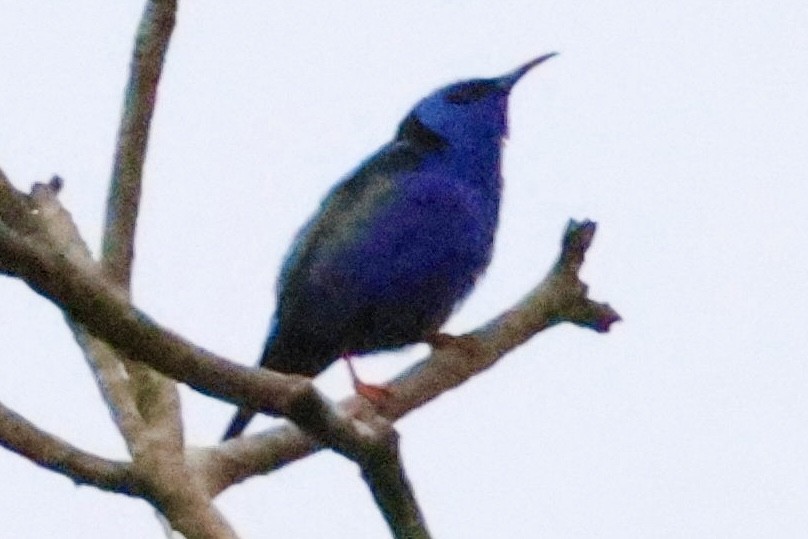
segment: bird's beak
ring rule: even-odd
[[[496,79],[498,86],[506,92],[510,91],[515,84],[531,69],[558,54],[557,52],[551,52],[538,57],[532,60],[510,73]]]

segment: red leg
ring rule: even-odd
[[[392,396],[391,390],[383,386],[368,384],[361,381],[356,373],[350,357],[347,355],[342,357],[346,361],[354,388],[357,394],[362,396],[374,403],[384,401]]]

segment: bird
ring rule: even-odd
[[[553,52],[539,56],[501,77],[464,80],[443,87],[421,99],[400,123],[394,137],[333,187],[309,221],[298,231],[279,273],[276,306],[259,366],[279,372],[314,377],[340,358],[346,358],[357,393],[378,397],[377,387],[360,382],[350,362],[351,357],[422,342],[432,342],[455,307],[466,297],[491,260],[501,198],[501,149],[507,133],[508,96],[516,83],[529,71],[558,53]],[[239,436],[256,411],[241,406],[226,431],[223,440]]]

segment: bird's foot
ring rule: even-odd
[[[345,356],[344,358],[348,366],[350,376],[356,393],[365,398],[374,404],[380,404],[394,396],[392,390],[387,387],[378,385],[368,384],[361,381],[356,373],[351,360],[350,356]]]
[[[381,403],[389,399],[393,396],[392,390],[387,387],[379,385],[367,384],[358,380],[354,382],[354,388],[357,394],[365,398],[375,404]]]

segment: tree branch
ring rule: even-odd
[[[366,452],[360,465],[364,479],[394,536],[400,539],[428,539],[430,536],[400,457],[398,434],[391,428],[386,431],[390,433],[388,443]]]
[[[111,281],[129,291],[133,258],[135,230],[140,201],[142,173],[147,147],[150,125],[155,105],[157,88],[170,38],[175,24],[176,0],[153,0],[147,3],[137,34],[118,137],[108,197],[102,252],[102,261],[104,272]]]
[[[392,382],[390,388],[396,398],[388,400],[379,411],[385,417],[395,420],[492,366],[509,351],[517,347],[542,330],[562,322],[568,322],[600,332],[608,332],[613,323],[622,319],[607,303],[599,303],[587,298],[588,288],[577,275],[596,230],[596,223],[587,220],[579,222],[570,220],[562,238],[562,250],[558,260],[545,278],[521,301],[477,330],[463,336],[437,343],[430,357],[410,368]]]
[[[22,278],[37,291],[59,304],[88,360],[135,461],[126,471],[134,474],[140,495],[150,501],[168,518],[173,528],[190,537],[235,537],[232,529],[210,503],[209,495],[184,459],[179,403],[174,382],[154,373],[146,356],[158,360],[157,369],[176,378],[188,368],[187,361],[203,362],[199,373],[192,365],[189,384],[201,391],[265,411],[284,413],[319,440],[360,464],[364,477],[397,537],[428,537],[420,512],[398,457],[398,436],[387,421],[375,429],[361,428],[333,410],[308,381],[268,379],[276,389],[283,387],[281,399],[267,399],[267,381],[250,391],[246,402],[241,400],[243,380],[216,385],[218,374],[204,371],[211,366],[233,370],[226,363],[164,331],[128,306],[134,250],[134,240],[148,136],[160,74],[175,20],[176,0],[153,0],[147,4],[138,32],[119,132],[109,192],[100,267],[96,265],[72,220],[55,198],[63,182],[57,177],[48,185],[37,184],[29,197],[16,192],[0,171],[0,271]],[[109,336],[101,326],[140,327],[140,333],[125,335],[128,330],[117,327]],[[10,431],[8,443],[16,448],[21,439],[15,430]],[[69,282],[67,273],[79,270],[85,279]],[[122,364],[106,343],[123,353]],[[158,361],[169,350],[168,361]],[[49,458],[39,454],[41,463]],[[130,364],[129,358],[143,361]]]
[[[60,254],[18,234],[4,223],[0,221],[0,266],[8,273],[22,279],[36,292],[52,301],[73,319],[81,324],[92,334],[104,340],[129,358],[149,365],[167,376],[183,382],[202,393],[238,405],[245,405],[264,413],[289,417],[311,434],[343,454],[355,456],[365,444],[378,440],[377,433],[361,429],[331,407],[327,400],[322,397],[307,378],[280,374],[260,368],[248,368],[226,360],[192,344],[160,326],[129,304],[124,294],[108,285],[97,273],[75,265]]]
[[[143,166],[158,82],[175,17],[176,0],[147,2],[139,28],[125,98],[110,186],[103,246],[104,259],[101,266],[95,262],[70,217],[55,197],[62,183],[57,177],[48,185],[35,185],[30,196],[17,192],[0,173],[0,226],[3,220],[29,243],[46,246],[83,270],[121,286],[115,293],[128,296],[132,269],[135,228],[140,196]],[[235,537],[233,530],[210,502],[210,498],[204,488],[190,488],[194,483],[200,485],[185,465],[179,400],[174,381],[161,376],[143,364],[123,360],[104,342],[92,336],[65,311],[68,323],[84,353],[117,425],[124,436],[134,461],[130,468],[139,485],[141,496],[149,500],[167,516],[173,527],[189,537]]]
[[[357,396],[336,407],[324,399],[307,379],[233,365],[162,328],[129,304],[135,233],[149,130],[164,59],[175,22],[176,0],[151,0],[146,7],[137,34],[111,177],[100,266],[95,263],[72,222],[55,197],[62,183],[57,178],[29,197],[17,193],[0,172],[0,272],[16,276],[62,308],[91,365],[135,460],[131,465],[112,462],[87,454],[43,432],[0,404],[0,443],[42,465],[117,492],[137,493],[158,507],[177,530],[189,537],[234,537],[234,532],[210,502],[210,497],[251,474],[277,467],[327,445],[359,464],[364,478],[396,538],[425,538],[430,537],[399,456],[398,437],[391,422],[493,365],[503,355],[543,329],[566,320],[602,332],[620,317],[607,305],[591,301],[577,274],[595,230],[594,222],[569,223],[559,260],[545,280],[521,303],[477,331],[461,337],[440,336],[433,341],[433,354],[389,383],[393,397],[374,407]],[[263,436],[234,440],[217,449],[184,453],[179,403],[174,382],[154,373],[147,365],[208,395],[275,415],[285,415],[303,428],[287,426]],[[243,459],[260,450],[256,464],[243,465]],[[108,344],[123,356],[123,367]],[[279,450],[268,460],[267,447]]]
[[[164,421],[155,421],[156,418],[179,416],[179,411],[170,397],[177,392],[151,394],[135,392],[146,401],[137,407],[132,397],[130,379],[112,349],[104,342],[88,334],[84,326],[63,309],[70,325],[90,364],[105,398],[109,402],[113,417],[124,435],[134,460],[127,468],[129,483],[125,488],[113,491],[134,494],[148,500],[168,518],[172,527],[188,537],[221,538],[235,538],[234,532],[222,515],[216,510],[204,485],[186,465],[182,439],[164,431]],[[55,194],[62,181],[34,185],[31,195],[25,195],[15,190],[0,171],[0,234],[19,247],[31,246],[77,271],[95,277],[97,283],[107,287],[98,267],[90,257],[69,215],[58,202]],[[13,250],[8,251],[0,247],[0,270],[11,275],[17,275],[18,264],[26,264]],[[42,452],[36,456],[40,462],[61,461],[60,447],[36,442]],[[2,443],[13,449],[20,444],[7,431],[0,431]],[[115,287],[108,287],[109,294],[125,302],[125,294]],[[26,232],[25,236],[18,234],[7,222]],[[138,408],[148,412],[144,417],[139,414]],[[141,369],[147,369],[146,365],[137,365]],[[58,276],[48,275],[58,280]]]
[[[237,366],[196,347],[156,325],[140,312],[131,308],[126,299],[84,269],[76,267],[71,261],[40,246],[0,223],[0,267],[10,268],[12,274],[22,277],[32,288],[61,306],[67,313],[116,348],[209,395],[238,404],[245,404],[266,413],[285,415],[303,427],[311,438],[290,425],[268,436],[273,442],[254,444],[254,437],[233,440],[216,449],[189,453],[187,461],[200,475],[207,493],[214,495],[233,483],[311,452],[326,444],[361,465],[363,474],[392,529],[398,537],[429,537],[398,458],[396,434],[388,424],[379,429],[379,419],[395,420],[494,364],[500,357],[538,332],[563,320],[604,332],[620,317],[607,305],[587,299],[587,288],[576,276],[596,229],[593,222],[580,223],[570,222],[563,241],[561,257],[546,278],[521,303],[473,333],[460,337],[442,337],[433,342],[433,354],[392,381],[389,386],[393,397],[375,409],[358,396],[343,402],[338,410],[331,407],[306,379]],[[275,449],[269,461],[263,450],[269,445]],[[365,414],[364,423],[346,420],[346,414],[358,419]],[[244,467],[245,455],[252,463]],[[272,439],[281,431],[282,439]]]
[[[136,481],[134,481],[129,463],[107,460],[83,451],[60,439],[41,430],[21,416],[0,403],[0,445],[44,468],[56,472],[73,480],[77,485],[86,484],[93,485],[103,490],[134,496],[140,495]]]
[[[411,529],[422,523],[421,515],[399,461],[397,445],[389,445],[397,437],[388,421],[372,426],[359,424],[336,410],[317,392],[309,379],[282,375],[259,368],[246,368],[226,361],[196,347],[156,325],[143,314],[131,308],[121,292],[108,286],[92,266],[80,267],[54,249],[49,249],[30,238],[21,236],[0,220],[0,265],[8,268],[11,274],[22,278],[36,291],[58,304],[70,318],[129,357],[148,364],[170,377],[184,381],[196,389],[210,395],[270,413],[285,415],[300,425],[316,439],[359,464],[366,480],[379,501],[391,527],[404,523]],[[156,449],[146,436],[144,450],[135,452],[135,463],[139,464],[143,458],[152,459]]]
[[[104,342],[88,334],[83,327],[66,316],[66,321],[87,362],[117,427],[123,436],[130,454],[138,454],[138,442],[143,439],[146,423],[135,401],[130,377],[115,351]],[[35,183],[30,196],[21,195],[18,199],[19,203],[28,206],[36,219],[31,222],[31,238],[45,243],[58,252],[65,253],[72,262],[90,271],[98,271],[98,267],[70,215],[61,205],[57,197],[63,181],[56,175],[48,184]]]
[[[592,301],[587,296],[587,286],[576,276],[596,230],[596,223],[570,221],[564,234],[560,256],[546,277],[521,301],[477,330],[460,337],[443,339],[434,349],[430,356],[408,369],[387,385],[393,397],[376,409],[363,397],[353,396],[341,401],[338,406],[346,413],[365,416],[379,414],[388,420],[394,421],[489,368],[511,350],[548,327],[565,321],[605,333],[620,317],[608,304]],[[213,495],[254,475],[270,472],[319,450],[320,446],[294,425],[286,424],[263,432],[234,439],[215,447],[194,449],[191,453],[193,465],[206,472],[208,489]]]
[[[386,444],[391,428],[379,430],[360,426],[333,408],[317,392],[309,380],[301,377],[286,376],[259,368],[246,368],[217,357],[164,330],[141,313],[131,308],[125,298],[109,289],[103,280],[86,273],[59,255],[18,235],[0,221],[0,264],[9,268],[11,274],[21,277],[36,291],[60,306],[70,317],[129,357],[148,364],[168,376],[185,382],[199,391],[235,404],[246,405],[266,413],[286,415],[314,437],[360,465],[377,498],[381,493],[396,499],[412,500],[407,512],[420,517],[414,497],[408,489],[392,495],[390,488],[407,488],[407,482],[393,483],[387,480],[387,469],[375,467],[380,460],[366,457],[391,451]],[[385,516],[398,514],[389,508],[384,510]],[[411,524],[414,518],[407,518],[406,523]]]
[[[131,294],[131,278],[134,253],[135,233],[140,201],[143,171],[148,142],[150,125],[155,107],[157,90],[166,54],[175,23],[177,4],[176,0],[150,0],[146,5],[138,28],[119,128],[115,155],[109,189],[102,247],[101,268],[108,281],[121,287],[127,294]],[[145,365],[131,362],[124,356],[123,365],[130,377],[129,387],[134,396],[137,410],[146,424],[163,432],[162,440],[182,452],[183,436],[178,393],[174,382],[159,375]],[[124,433],[131,450],[138,441]]]

